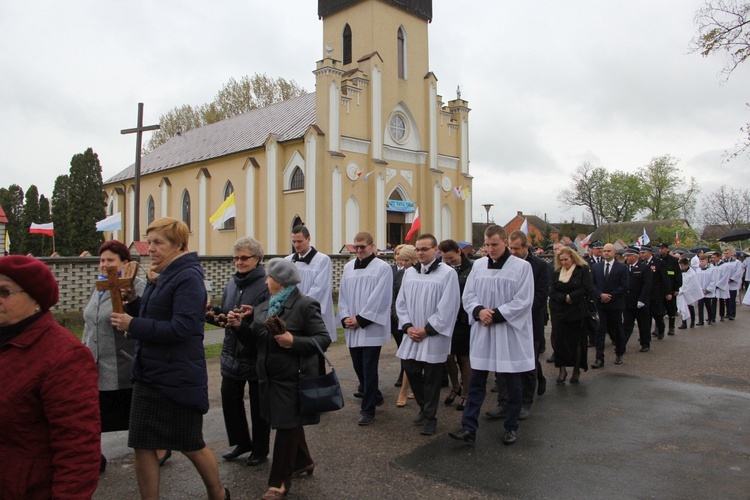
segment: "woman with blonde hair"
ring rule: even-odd
[[[130,290],[125,314],[112,313],[111,324],[137,341],[131,372],[133,388],[128,446],[134,449],[134,467],[141,499],[158,499],[160,472],[156,449],[180,450],[194,465],[203,480],[210,500],[230,499],[229,491],[220,482],[217,460],[202,438],[203,416],[209,409],[207,372],[203,342],[207,296],[204,281],[204,272],[195,252],[188,252],[189,229],[185,223],[171,218],[159,218],[147,227],[148,250],[151,262],[148,272],[148,282],[142,296],[138,297],[134,288]]]
[[[578,384],[581,368],[587,371],[587,333],[585,325],[588,303],[591,299],[592,281],[589,267],[579,254],[568,247],[563,247],[555,256],[555,270],[550,293],[550,310],[555,326],[555,345],[553,346],[555,355],[555,366],[559,368],[557,383],[563,385],[567,377],[566,367],[573,366],[573,374],[569,382]]]
[[[412,245],[404,244],[396,247],[396,261],[397,269],[394,273],[392,305],[391,307],[392,327],[392,333],[399,347],[403,338],[404,332],[398,328],[398,319],[396,313],[395,302],[399,292],[404,274],[406,270],[417,262],[416,248]],[[397,386],[401,387],[396,406],[401,407],[406,406],[407,398],[413,397],[409,392],[409,382],[405,373],[401,369],[400,376],[400,385],[397,381]]]

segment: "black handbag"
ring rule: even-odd
[[[319,351],[330,367],[330,372],[324,375],[318,376],[312,376],[304,375],[300,370],[298,384],[299,408],[301,414],[312,414],[339,410],[344,407],[344,400],[342,390],[334,368],[332,364],[319,345],[316,339],[312,339]]]
[[[591,297],[584,298],[584,325],[587,331],[593,334],[597,334],[599,327],[599,319],[597,310],[595,306]]]

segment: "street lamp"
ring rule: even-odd
[[[484,207],[487,213],[487,224],[489,224],[490,223],[489,216],[490,209],[495,205],[492,204],[483,204],[482,206]]]

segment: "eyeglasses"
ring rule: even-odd
[[[23,290],[11,290],[7,288],[0,288],[0,299],[7,299],[10,295],[14,294],[25,293],[28,293]]]
[[[253,258],[257,257],[256,255],[252,255],[248,256],[245,255],[241,256],[234,256],[232,257],[232,261],[236,263],[236,262],[240,261],[245,262],[250,259]]]
[[[435,247],[421,247],[415,249],[417,253],[421,252],[424,253],[429,251],[433,249]]]
[[[357,250],[364,250],[369,246],[367,245],[353,245],[354,249]]]

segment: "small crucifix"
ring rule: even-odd
[[[125,290],[133,286],[134,278],[137,271],[137,264],[134,262],[129,262],[122,269],[121,277],[118,277],[118,272],[115,266],[108,267],[107,281],[97,281],[96,286],[98,291],[109,291],[112,304],[113,311],[117,313],[124,313],[124,306],[121,291]]]
[[[132,241],[140,241],[139,216],[140,192],[141,149],[142,151],[142,133],[148,131],[156,130],[160,129],[160,125],[143,126],[143,103],[138,103],[138,114],[137,127],[135,128],[121,130],[121,134],[125,134],[136,133],[136,147],[135,170],[135,182],[133,216],[133,234]]]

